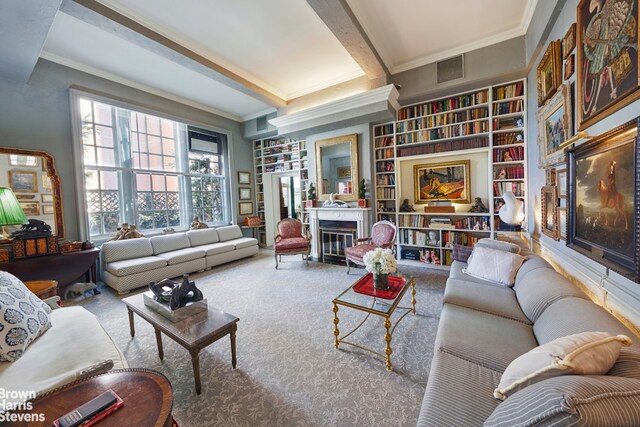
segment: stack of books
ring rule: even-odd
[[[453,224],[452,223],[450,218],[446,217],[434,217],[430,219],[429,227],[431,228],[446,229],[455,229],[455,225]]]

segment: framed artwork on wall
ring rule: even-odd
[[[33,156],[14,154],[9,154],[9,165],[12,166],[33,167],[37,167],[39,163],[39,159],[37,156]]]
[[[566,58],[564,65],[564,80],[567,80],[574,74],[575,70],[575,56],[576,55],[572,54],[570,56]]]
[[[640,233],[637,223],[639,200],[639,180],[638,163],[640,159],[638,148],[638,129],[640,117],[569,150],[568,159],[569,187],[567,245],[577,251],[634,281],[639,282],[640,248],[639,243]]]
[[[243,187],[239,188],[239,200],[251,200],[252,198],[251,192],[251,188],[241,188]]]
[[[547,168],[545,171],[545,176],[546,186],[552,186],[556,185],[556,169],[554,168]]]
[[[51,194],[41,194],[41,201],[45,203],[53,203],[53,195]]]
[[[20,205],[26,216],[39,216],[40,214],[40,206],[39,202],[35,201],[30,201],[28,202],[19,202]]]
[[[238,171],[238,184],[243,185],[251,184],[251,173],[249,172],[242,171]]]
[[[557,200],[557,191],[555,186],[543,186],[541,192],[541,210],[542,214],[541,223],[543,234],[544,234],[556,240],[558,239]]]
[[[638,59],[638,0],[618,0],[614,9],[613,1],[597,2],[597,7],[592,7],[594,0],[581,0],[577,8],[577,106],[577,114],[578,130],[582,130],[603,119],[639,97],[640,79]],[[617,25],[613,25],[608,22],[614,19]]]
[[[559,147],[565,140],[571,137],[572,133],[572,118],[573,116],[571,98],[571,89],[569,83],[564,83],[552,98],[541,108],[537,111],[538,127],[538,142],[540,150],[539,163],[539,167],[542,168],[563,162],[565,159],[565,151]]]
[[[45,215],[51,215],[55,214],[55,212],[53,206],[54,205],[49,205],[43,204],[42,207],[42,214]]]
[[[420,204],[424,204],[430,201],[439,201],[448,200],[454,202],[463,203],[467,204],[471,202],[470,190],[471,186],[470,177],[470,160],[461,160],[457,161],[415,165],[413,170],[414,178],[415,199],[413,203]]]
[[[558,197],[561,199],[566,199],[568,192],[567,171],[566,167],[561,169],[558,169],[556,174],[557,178]]]
[[[20,170],[9,170],[8,173],[9,185],[11,189],[15,192],[27,192],[38,193],[38,187],[37,172],[26,171]]]
[[[556,40],[550,42],[537,68],[538,106],[542,106],[555,92],[558,87],[561,83],[562,74],[562,62],[560,48],[560,42]]]
[[[567,58],[576,45],[576,25],[574,22],[569,28],[569,29],[565,35],[562,40],[562,55],[563,59],[567,59]]]
[[[252,215],[253,213],[253,203],[251,202],[239,202],[239,215]]]
[[[566,240],[567,234],[567,211],[566,207],[558,207],[557,210],[558,212],[557,217],[558,221],[559,237],[560,240]]]

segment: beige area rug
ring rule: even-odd
[[[126,307],[117,294],[105,286],[102,294],[69,304],[80,304],[95,314],[123,351],[131,367],[142,367],[156,370],[169,377],[174,389],[174,416],[181,426],[415,426],[427,379],[442,302],[443,291],[448,272],[421,268],[402,267],[402,273],[414,275],[417,282],[417,314],[405,317],[394,332],[392,343],[393,372],[386,371],[383,358],[350,346],[334,349],[332,299],[367,272],[363,269],[352,269],[350,275],[346,275],[346,267],[312,262],[306,267],[299,256],[285,257],[276,271],[272,251],[262,250],[257,256],[218,267],[191,276],[208,299],[209,304],[239,317],[237,340],[238,366],[232,370],[229,339],[225,337],[200,352],[202,395],[196,395],[190,356],[186,350],[163,335],[165,361],[159,361],[153,328],[136,315],[136,337],[130,338]],[[372,316],[350,339],[384,352],[384,330],[382,317]],[[365,315],[347,308],[341,308],[339,313],[341,330],[356,326]],[[408,291],[401,305],[411,305]]]

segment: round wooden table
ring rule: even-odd
[[[19,413],[44,414],[45,420],[44,425],[52,425],[55,420],[110,389],[123,399],[124,405],[98,422],[100,427],[117,426],[172,426],[172,414],[173,396],[171,384],[165,376],[155,371],[144,369],[123,369],[113,371],[69,384],[45,394],[32,401],[32,408],[27,411],[19,411]],[[11,426],[26,426],[34,424],[15,422]]]

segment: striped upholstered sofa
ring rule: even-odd
[[[434,356],[417,426],[498,426],[589,425],[640,426],[640,339],[608,312],[594,303],[580,290],[558,273],[543,259],[536,255],[529,255],[517,274],[514,287],[510,288],[474,278],[462,272],[465,263],[454,261],[445,290],[444,303],[435,343]],[[536,347],[558,338],[587,331],[598,331],[627,335],[633,342],[632,346],[622,348],[616,364],[605,376],[568,375],[548,379],[529,385],[501,401],[492,396],[506,368],[514,359]]]
[[[133,289],[147,285],[152,281],[157,281],[207,269],[217,265],[258,254],[258,241],[253,238],[243,237],[240,227],[236,225],[190,231],[145,238],[105,242],[101,248],[102,279],[105,283],[120,293],[125,293]]]

